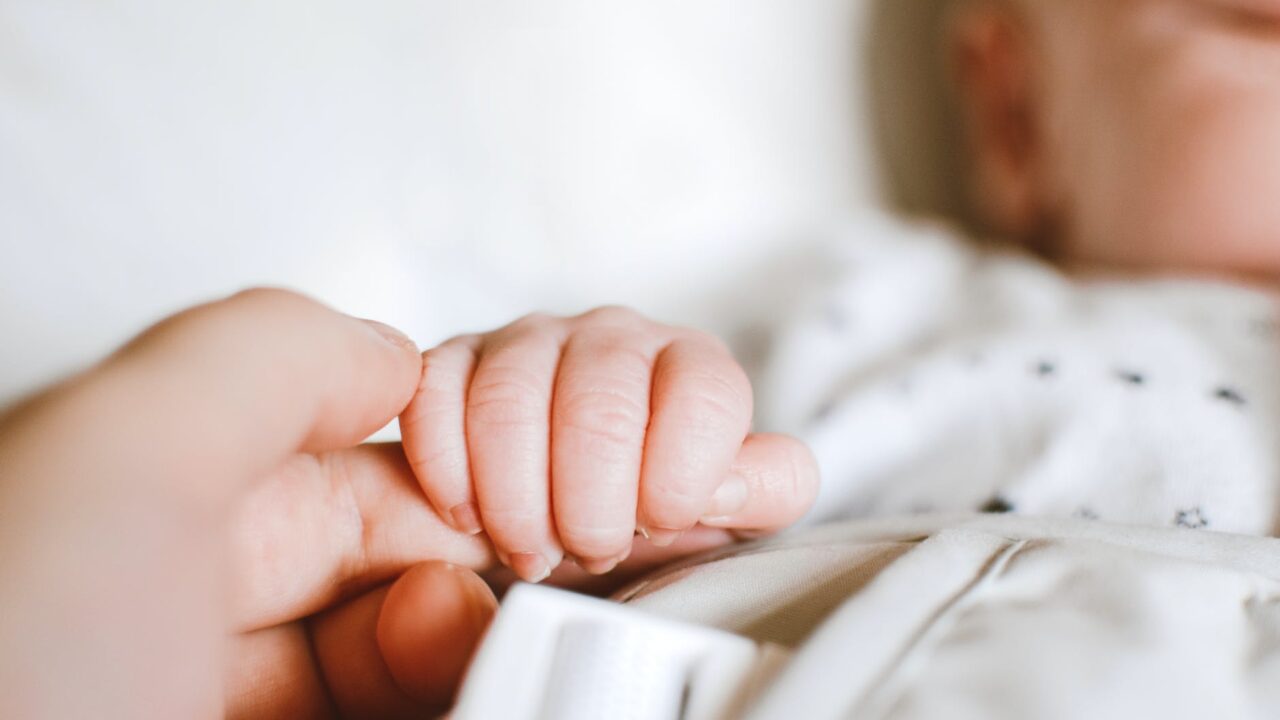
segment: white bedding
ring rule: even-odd
[[[751,720],[966,718],[1272,718],[1280,715],[1280,540],[1176,529],[1141,527],[1089,521],[1001,516],[936,515],[875,520],[818,528],[671,569],[624,593],[632,608],[718,628],[796,650],[791,660],[754,703]]]

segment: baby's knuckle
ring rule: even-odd
[[[468,419],[488,425],[523,425],[534,424],[545,417],[544,407],[546,402],[547,392],[530,372],[515,367],[490,369],[484,376],[475,379],[468,394],[466,408]]]
[[[647,393],[650,382],[653,360],[651,355],[630,342],[629,337],[616,337],[613,341],[601,345],[596,351],[598,355],[597,360],[599,364],[610,368],[609,379],[614,382],[627,384],[626,390],[635,390]]]
[[[644,489],[643,508],[645,516],[650,524],[657,527],[672,529],[682,529],[692,525],[708,499],[708,495],[694,490],[697,483],[675,481],[659,485],[649,484]]]
[[[467,455],[459,447],[447,446],[433,446],[421,451],[410,459],[410,465],[425,487],[443,488],[445,479],[466,478],[469,466]]]
[[[611,449],[615,449],[637,445],[643,437],[647,423],[648,409],[634,399],[624,394],[601,391],[578,392],[564,399],[557,413],[557,425],[563,430],[570,430],[582,434]]]
[[[581,315],[578,319],[594,324],[605,325],[614,325],[629,326],[647,322],[641,314],[630,308],[618,305],[609,305],[595,308]]]
[[[716,354],[721,354],[727,357],[732,357],[732,350],[726,341],[719,336],[705,331],[691,328],[682,328],[682,335],[685,340]]]
[[[466,350],[454,345],[441,345],[422,352],[424,367],[438,369],[453,368]]]
[[[737,361],[729,355],[726,364],[720,371],[719,376],[731,392],[735,395],[743,409],[749,413],[753,405],[753,390],[750,380],[745,371]]]
[[[559,323],[561,319],[546,312],[539,311],[524,315],[513,322],[509,326],[510,330],[521,331],[537,331]]]
[[[400,421],[402,428],[427,425],[437,421],[447,422],[461,411],[460,402],[455,399],[434,391],[425,391],[420,387],[418,393],[401,414]]]
[[[671,410],[685,423],[717,432],[735,430],[749,422],[749,406],[740,389],[720,375],[704,375],[689,378]]]
[[[458,350],[453,348],[439,347],[424,352],[422,356],[423,365],[418,389],[418,393],[436,393],[447,392],[455,388],[464,381],[461,370],[458,366]]]

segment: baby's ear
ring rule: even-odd
[[[1026,21],[1010,3],[1002,0],[966,0],[952,17],[951,50],[958,101],[963,114],[971,161],[970,196],[975,209],[995,232],[1020,241],[1032,240],[1043,226],[1044,204],[1043,170],[1044,152],[1032,52]]]

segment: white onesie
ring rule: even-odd
[[[1280,306],[1266,294],[1223,283],[1186,280],[1078,281],[1027,255],[981,250],[943,228],[875,216],[857,222],[832,250],[830,283],[819,283],[800,316],[782,331],[759,389],[764,424],[799,435],[812,444],[823,473],[823,488],[810,519],[819,521],[858,516],[968,509],[1091,518],[1267,535],[1277,530],[1277,460],[1280,407]]]

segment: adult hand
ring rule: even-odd
[[[444,706],[496,602],[486,586],[468,568],[486,568],[494,560],[485,539],[458,534],[440,521],[427,504],[398,446],[357,445],[405,408],[418,384],[422,361],[411,341],[390,328],[349,318],[284,291],[258,290],[188,311],[161,323],[99,366],[11,410],[0,421],[0,717],[417,717]]]

